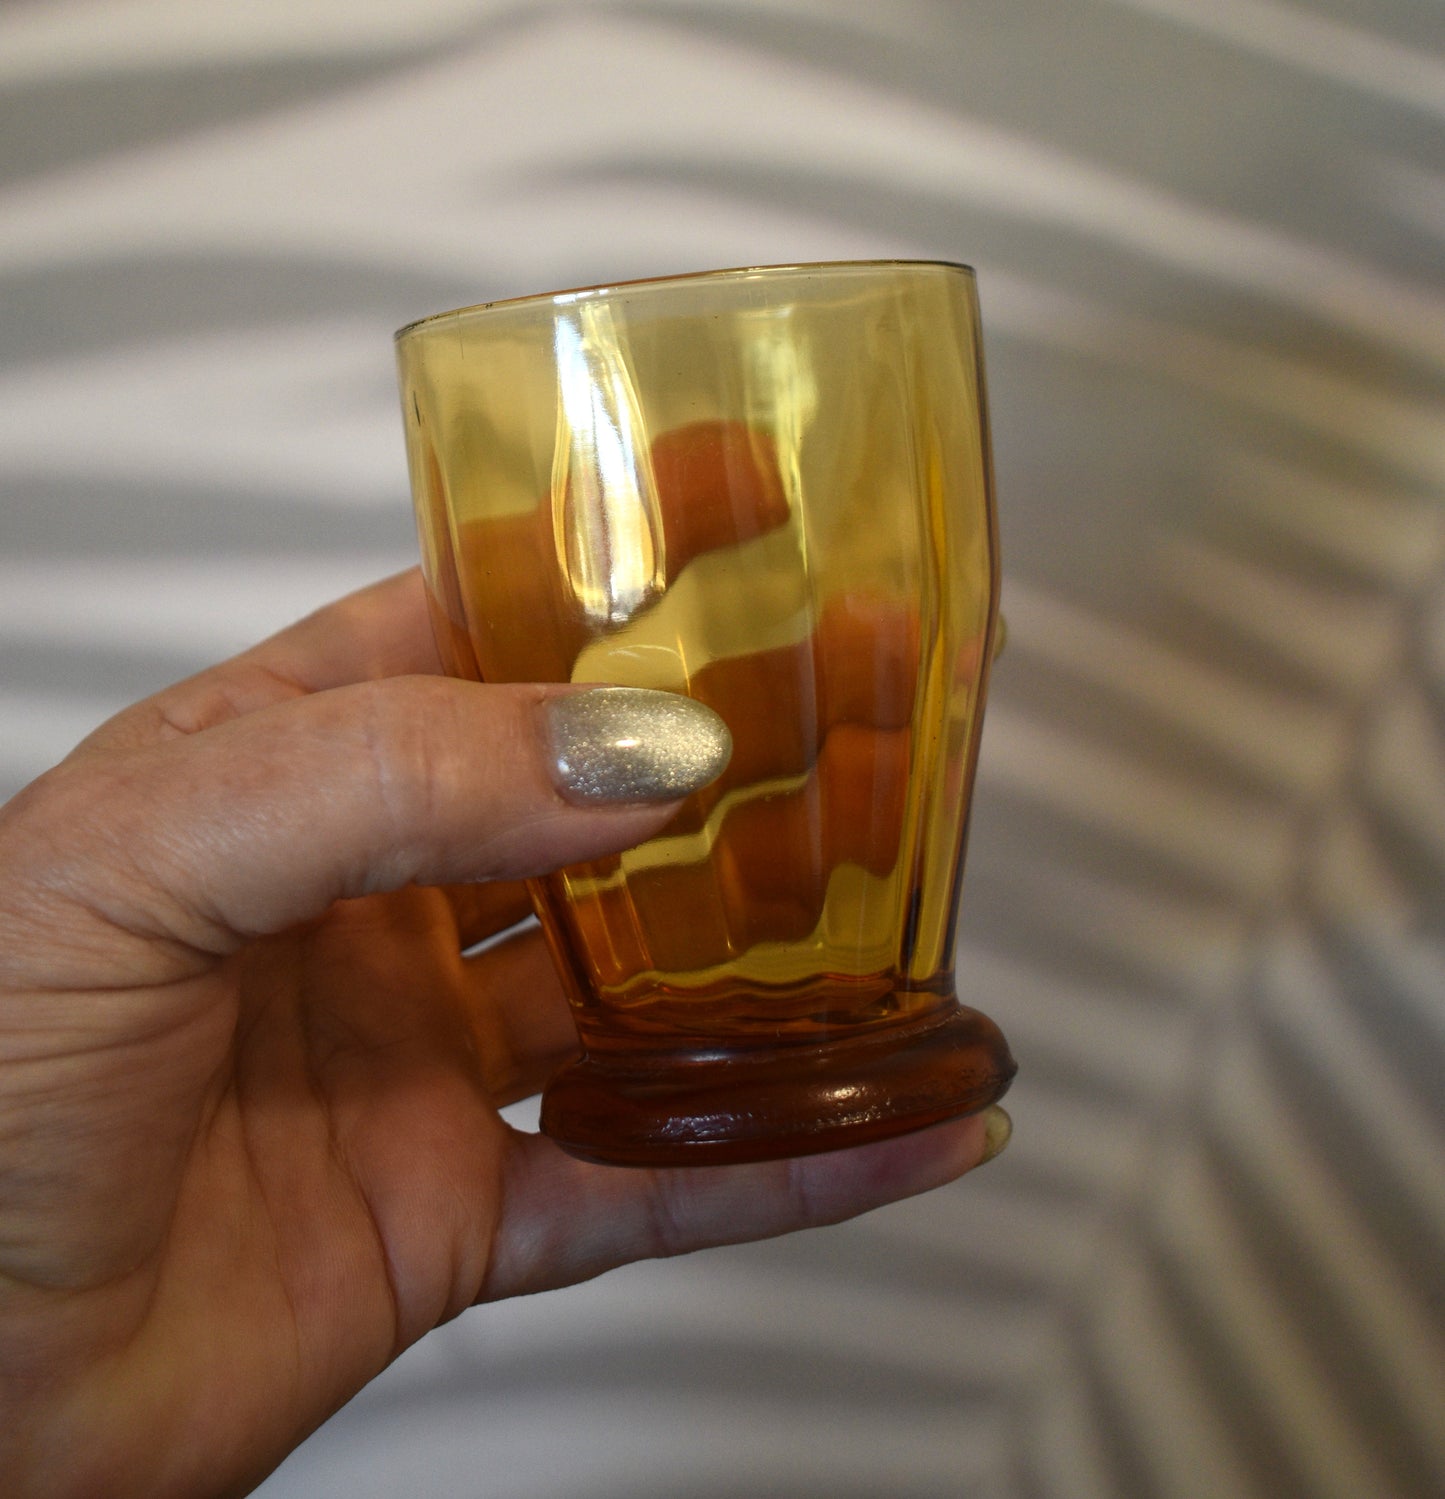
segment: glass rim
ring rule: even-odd
[[[966,263],[939,259],[898,257],[748,265],[634,278],[490,300],[427,315],[404,324],[393,335],[395,342],[443,323],[495,309],[516,309],[529,305],[555,304],[601,297],[614,292],[708,280],[721,280],[751,276],[820,273],[851,270],[928,269],[956,271],[976,280],[976,270]]]

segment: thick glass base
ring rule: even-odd
[[[742,1163],[816,1153],[895,1136],[983,1109],[1003,1095],[1017,1068],[999,1028],[980,1012],[951,1003],[920,1020],[818,1046],[791,1046],[702,1057],[585,1055],[556,1074],[543,1094],[540,1128],[566,1150],[583,1159],[616,1165],[663,1166]]]

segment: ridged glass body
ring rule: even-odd
[[[689,1075],[728,1059],[805,1055],[894,1032],[900,1038],[953,1016],[952,940],[967,814],[995,622],[998,574],[974,283],[962,266],[864,263],[732,271],[501,303],[424,321],[397,337],[403,405],[426,577],[448,669],[476,680],[604,682],[685,692],[717,709],[735,737],[732,763],[719,781],[690,799],[659,837],[617,857],[568,869],[537,885],[539,912],[571,989],[579,1033],[594,1075]],[[584,1154],[609,1151],[569,1139]]]

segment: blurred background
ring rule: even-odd
[[[458,304],[580,283],[737,264],[862,256],[961,258],[980,269],[1011,630],[985,732],[959,952],[962,995],[1001,1021],[1021,1062],[1011,1150],[973,1180],[830,1231],[619,1272],[576,1290],[472,1312],[419,1345],[266,1482],[264,1499],[487,1496],[491,1499],[810,1499],[1435,1496],[1445,1491],[1445,596],[1445,17],[1437,0],[407,0],[0,0],[0,794],[17,790],[107,714],[414,555],[389,335],[402,321]]]

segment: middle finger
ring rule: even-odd
[[[467,1015],[483,1065],[488,1093],[498,1107],[535,1095],[558,1068],[578,1053],[579,1044],[570,1006],[540,929],[534,925],[463,961],[467,982]]]
[[[456,926],[459,951],[466,952],[485,940],[495,937],[532,916],[533,907],[524,881],[489,881],[453,884],[437,887],[448,903]]]

